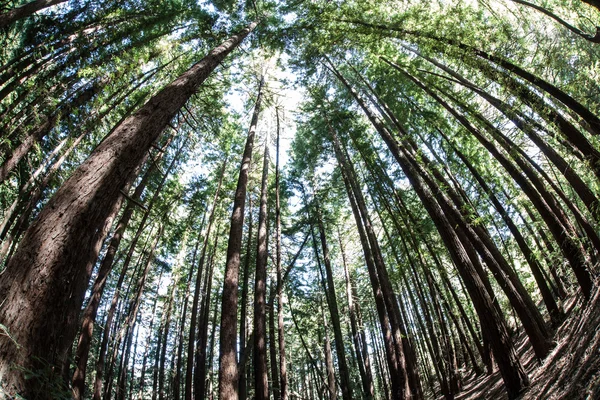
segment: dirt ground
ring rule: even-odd
[[[600,291],[587,303],[581,297],[572,299],[565,307],[568,317],[557,329],[554,338],[556,346],[542,364],[534,359],[532,350],[522,334],[516,341],[519,353],[530,378],[530,387],[521,395],[520,400],[575,400],[584,399],[593,400],[600,399]],[[456,400],[507,399],[500,375],[497,371],[493,375],[467,378],[463,383],[463,390],[455,398]]]

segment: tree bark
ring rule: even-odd
[[[245,346],[247,334],[247,310],[248,302],[249,280],[251,255],[253,228],[252,203],[252,197],[250,194],[248,200],[249,204],[248,229],[248,234],[246,246],[246,252],[244,260],[242,290],[241,298],[240,327],[240,343],[242,344],[240,347],[240,359],[246,357],[245,352]],[[247,377],[245,372],[240,372],[239,377],[239,398],[243,400],[247,399]]]
[[[117,224],[115,231],[100,265],[96,279],[92,287],[90,299],[82,315],[82,322],[81,333],[78,342],[75,359],[75,362],[77,366],[72,380],[72,388],[73,398],[77,400],[81,399],[84,395],[87,364],[96,315],[101,301],[108,276],[112,269],[115,257],[124,233],[132,216],[136,206],[133,202],[129,202]],[[159,153],[155,163],[150,165],[135,190],[131,198],[135,201],[139,201],[153,172],[154,172],[156,163],[161,159],[173,136],[172,135]],[[183,148],[183,145],[175,156],[148,206],[151,210],[158,194],[161,190],[178,156]]]
[[[283,279],[281,261],[281,218],[280,195],[280,126],[279,109],[276,107],[276,121],[277,127],[276,150],[275,190],[276,192],[276,263],[277,285],[277,309],[278,323],[277,327],[279,351],[280,389],[280,400],[288,400],[288,386],[287,373],[284,326],[283,295]]]
[[[137,112],[128,118],[114,130],[60,188],[25,234],[18,249],[0,278],[0,298],[6,299],[5,305],[0,311],[0,322],[21,347],[16,347],[6,334],[0,337],[0,376],[3,390],[10,395],[20,394],[26,397],[44,390],[45,383],[34,378],[25,383],[23,373],[12,370],[13,365],[36,371],[46,366],[63,366],[68,349],[76,334],[79,313],[93,264],[97,257],[100,246],[121,200],[120,192],[131,179],[150,148],[176,113],[222,60],[253,30],[257,23],[253,22],[238,34],[233,36],[152,98]],[[29,290],[23,291],[23,285],[27,285]]]
[[[248,176],[257,124],[259,115],[262,96],[262,87],[265,79],[261,77],[258,93],[245,147],[236,190],[231,221],[223,288],[221,313],[220,336],[219,400],[238,400],[238,368],[236,356],[238,287],[240,258],[240,252],[242,244],[244,213]]]
[[[268,146],[268,140],[265,140],[265,146],[261,190],[258,226],[257,253],[255,277],[254,302],[254,341],[253,356],[255,383],[255,399],[260,400],[269,400],[269,395],[267,361],[266,324],[266,285],[267,273],[266,273],[268,254],[268,211],[267,204],[269,155]]]

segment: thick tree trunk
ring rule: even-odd
[[[254,300],[254,338],[253,359],[255,382],[255,399],[260,400],[269,400],[267,360],[266,325],[266,283],[267,275],[266,271],[268,255],[268,214],[267,203],[269,155],[268,157],[268,140],[265,140],[265,146],[261,190],[258,226],[257,253],[255,277]]]
[[[238,400],[238,368],[236,356],[237,350],[237,313],[240,254],[242,243],[244,213],[248,176],[257,124],[260,111],[264,78],[261,78],[256,102],[245,147],[236,190],[231,221],[223,288],[222,299],[220,335],[219,400]]]
[[[132,201],[139,201],[154,170],[156,165],[162,157],[172,138],[171,136],[158,155],[154,164],[151,164],[139,183],[131,197],[134,200],[129,202],[117,224],[115,231],[100,265],[96,279],[92,287],[90,299],[82,314],[82,324],[81,331],[76,351],[75,362],[77,366],[72,381],[72,388],[73,398],[76,400],[82,399],[84,392],[87,363],[96,316],[104,290],[108,276],[112,269],[114,260],[119,246],[125,231],[133,214],[136,205]],[[178,156],[183,148],[183,145],[174,157],[173,161],[169,166],[152,199],[148,205],[148,209],[152,209],[158,195],[161,191],[163,186],[173,167]]]
[[[25,385],[24,374],[13,370],[14,365],[27,370],[36,371],[44,366],[60,366],[64,364],[67,351],[76,334],[79,313],[93,264],[97,257],[100,246],[120,202],[120,192],[132,178],[147,152],[176,113],[216,67],[255,27],[257,23],[252,23],[238,34],[233,36],[152,98],[137,112],[128,118],[114,130],[60,188],[25,234],[18,249],[0,279],[0,297],[5,300],[5,305],[0,311],[0,322],[21,347],[16,347],[6,334],[0,337],[0,376],[3,390],[10,395],[20,394],[27,397],[44,390],[45,383],[32,378]],[[24,283],[30,288],[26,291],[22,290]]]

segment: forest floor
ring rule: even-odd
[[[559,400],[600,399],[600,291],[584,306],[582,297],[574,298],[564,306],[569,317],[556,329],[554,338],[555,346],[543,363],[539,364],[533,356],[533,352],[524,335],[519,335],[517,340],[518,352],[530,378],[530,387],[520,396],[521,400]],[[463,382],[463,390],[454,398],[458,400],[507,399],[500,375],[497,370],[493,375],[468,378]]]

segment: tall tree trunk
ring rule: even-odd
[[[273,395],[273,399],[280,399],[280,389],[278,365],[277,352],[277,346],[275,322],[275,315],[276,311],[275,304],[276,290],[277,281],[271,281],[269,292],[269,301],[267,306],[267,310],[269,313],[268,319],[269,339],[269,359],[272,383],[271,386],[271,390]]]
[[[240,325],[240,359],[245,358],[245,348],[247,333],[247,311],[248,301],[249,281],[251,254],[253,227],[252,204],[252,197],[250,194],[248,200],[249,201],[248,232],[246,247],[246,252],[244,260],[241,300]],[[246,373],[239,373],[239,398],[243,400],[247,399],[247,380]]]
[[[408,353],[412,351],[402,336],[406,337],[405,329],[402,324],[397,300],[391,286],[379,244],[372,225],[363,195],[359,188],[356,173],[347,155],[343,151],[336,133],[330,123],[328,127],[332,138],[339,166],[344,170],[343,175],[348,181],[362,219],[368,241],[376,268],[392,330],[394,341],[399,373],[402,374],[402,379],[404,395],[409,398],[412,396],[418,399],[421,391],[416,372],[416,360],[407,363]]]
[[[207,357],[208,327],[212,289],[215,254],[218,248],[219,228],[217,228],[216,233],[215,242],[210,260],[207,279],[205,281],[205,295],[203,301],[201,310],[202,312],[199,326],[198,343],[198,347],[196,353],[196,368],[194,378],[195,392],[194,390],[195,400],[201,400],[205,398],[206,387],[206,369],[207,359],[209,363],[210,378],[212,383],[212,374],[213,352],[215,335],[218,301],[215,301],[212,323],[212,330],[210,338],[210,351]],[[209,388],[209,397],[212,397],[212,386],[210,383]]]
[[[10,395],[20,394],[28,398],[37,392],[45,392],[45,383],[34,378],[25,383],[23,372],[16,372],[12,369],[15,365],[34,372],[45,366],[63,366],[68,349],[76,334],[79,313],[93,264],[96,259],[103,239],[119,207],[122,196],[120,192],[132,178],[150,148],[176,113],[222,60],[253,30],[257,23],[253,22],[238,34],[233,36],[148,101],[143,107],[117,127],[59,189],[26,233],[6,269],[0,277],[0,295],[6,302],[0,313],[0,322],[21,347],[16,347],[6,334],[0,337],[0,378],[3,390]],[[14,282],[25,282],[30,290],[22,291],[22,285]]]
[[[338,227],[338,236],[344,269],[346,285],[346,292],[351,325],[352,336],[355,349],[356,357],[363,388],[363,394],[365,399],[370,400],[374,398],[374,389],[367,345],[362,339],[359,329],[361,329],[358,323],[354,301],[354,289],[352,280],[346,260],[346,256],[341,234]]]
[[[140,373],[138,393],[138,400],[143,400],[144,398],[145,378],[147,361],[153,337],[154,332],[153,331],[154,322],[156,317],[156,308],[158,300],[158,296],[155,296],[153,303],[150,323],[148,329],[148,333],[144,350],[142,362],[142,367]],[[160,285],[160,279],[159,282]]]
[[[202,274],[209,242],[211,231],[216,214],[217,203],[218,201],[227,163],[227,159],[225,159],[222,165],[219,176],[219,182],[215,192],[211,208],[211,212],[208,223],[207,229],[205,235],[197,270],[194,294],[191,311],[190,325],[188,339],[187,356],[185,386],[185,400],[192,400],[192,394],[193,371],[194,357],[194,347],[196,343],[196,337],[198,309],[199,304]]]
[[[336,352],[338,357],[338,365],[340,377],[340,384],[342,391],[342,396],[344,400],[352,400],[352,391],[348,366],[346,360],[346,355],[341,328],[339,312],[333,277],[333,273],[322,215],[321,210],[315,195],[316,207],[316,216],[323,257],[323,261],[325,268],[326,284],[326,296],[333,327]]]
[[[268,173],[269,161],[268,138],[265,143],[259,214],[256,264],[254,296],[254,338],[253,359],[255,382],[255,399],[262,400],[269,400],[267,360],[266,326],[266,287],[267,273],[266,273],[268,254],[268,213],[267,203],[268,189]]]
[[[179,329],[175,371],[173,378],[173,399],[180,400],[181,382],[181,373],[183,361],[183,352],[185,329],[185,324],[187,313],[187,308],[188,308],[191,283],[195,269],[195,262],[201,236],[203,221],[197,238],[189,271],[186,283],[186,286],[183,298],[183,302],[181,314],[181,325]],[[203,220],[207,214],[204,212]]]
[[[538,358],[543,359],[550,350],[550,335],[545,325],[543,318],[516,274],[492,240],[487,230],[476,224],[468,214],[459,211],[468,208],[459,195],[446,180],[444,176],[435,168],[430,166],[431,163],[426,155],[422,154],[420,158],[421,162],[414,162],[416,169],[422,169],[420,164],[424,164],[444,187],[450,198],[449,200],[441,191],[437,190],[438,184],[431,179],[427,171],[423,170],[420,173],[438,199],[439,203],[447,214],[457,222],[457,228],[463,230],[468,239],[473,245],[492,272],[518,314]],[[385,103],[380,103],[384,111],[392,120],[394,124],[402,135],[403,140],[408,141],[414,156],[419,150],[417,144],[413,141]],[[409,78],[426,91],[431,93],[426,87],[410,75],[404,72]]]
[[[280,400],[288,400],[288,391],[287,372],[285,342],[283,300],[283,279],[281,263],[281,219],[280,196],[280,124],[279,109],[276,107],[276,121],[277,127],[276,150],[275,190],[276,192],[276,264],[277,286],[277,308],[278,324],[277,328],[279,351],[280,389]]]
[[[131,197],[134,200],[129,202],[117,224],[115,231],[100,265],[97,276],[92,288],[89,302],[83,312],[81,332],[78,342],[75,359],[77,367],[72,380],[72,393],[75,400],[82,399],[84,392],[87,363],[96,316],[104,290],[108,276],[112,269],[115,257],[124,233],[132,216],[136,205],[145,189],[151,175],[154,171],[157,164],[162,157],[172,138],[171,136],[158,155],[154,164],[150,165]],[[153,198],[148,205],[148,210],[152,209],[153,205],[180,153],[183,146],[178,151],[154,194]]]
[[[228,245],[222,297],[220,336],[219,400],[238,400],[238,367],[236,358],[238,285],[239,276],[240,254],[242,243],[244,212],[249,169],[251,161],[254,140],[260,109],[264,80],[261,76],[258,93],[242,160],[234,201]]]
[[[321,306],[321,311],[324,330],[323,332],[324,336],[324,348],[327,380],[327,384],[328,396],[329,400],[337,400],[337,392],[335,375],[335,371],[333,361],[331,346],[329,336],[327,319],[324,311]]]
[[[377,314],[379,319],[381,331],[383,338],[386,357],[391,379],[392,393],[392,398],[396,400],[405,399],[406,375],[401,373],[398,368],[397,357],[385,303],[384,299],[369,243],[357,203],[350,183],[344,169],[342,169],[342,175],[357,228],[362,246],[368,273],[375,300]],[[386,386],[388,381],[384,378],[383,382]]]
[[[119,400],[124,400],[126,392],[126,371],[128,363],[130,342],[134,327],[137,320],[137,316],[141,302],[146,280],[150,269],[150,266],[153,265],[155,252],[162,235],[164,225],[161,222],[157,235],[151,248],[144,268],[136,285],[137,287],[137,292],[131,303],[129,314],[126,319],[122,329],[126,329],[125,341],[123,366],[119,374],[119,379],[117,387],[117,393],[116,398]]]
[[[98,352],[95,368],[96,372],[93,389],[93,399],[98,400],[102,399],[105,366],[109,344],[110,340],[117,328],[120,311],[117,310],[122,286],[129,268],[129,266],[136,242],[135,237],[130,246],[129,252],[121,268],[121,270],[112,299],[107,312],[101,341]],[[143,259],[147,243],[143,248],[133,272],[132,279]],[[125,292],[125,298],[129,293],[129,286]],[[117,320],[113,323],[113,319]],[[138,231],[142,230],[139,227]],[[115,325],[114,330],[112,325]],[[153,233],[151,229],[150,234]],[[115,347],[117,346],[115,340]]]
[[[341,74],[334,69],[334,72],[363,110],[390,150],[414,188],[426,209],[434,221],[446,246],[449,250],[476,308],[484,334],[488,337],[498,364],[510,399],[516,398],[529,384],[529,380],[519,360],[503,320],[495,306],[477,271],[477,256],[468,255],[469,248],[462,247],[464,242],[458,237],[451,224],[440,207],[435,201],[432,193],[425,187],[425,183],[400,145],[379,120],[369,109],[364,102]]]
[[[159,377],[158,391],[160,400],[164,400],[167,394],[165,388],[165,367],[168,343],[171,321],[173,304],[175,297],[175,290],[179,283],[179,276],[174,276],[171,285],[171,289],[167,301],[166,309],[164,312],[165,315],[162,330],[162,345],[156,350],[160,352]],[[186,247],[182,246],[182,249],[178,258],[180,261]]]

